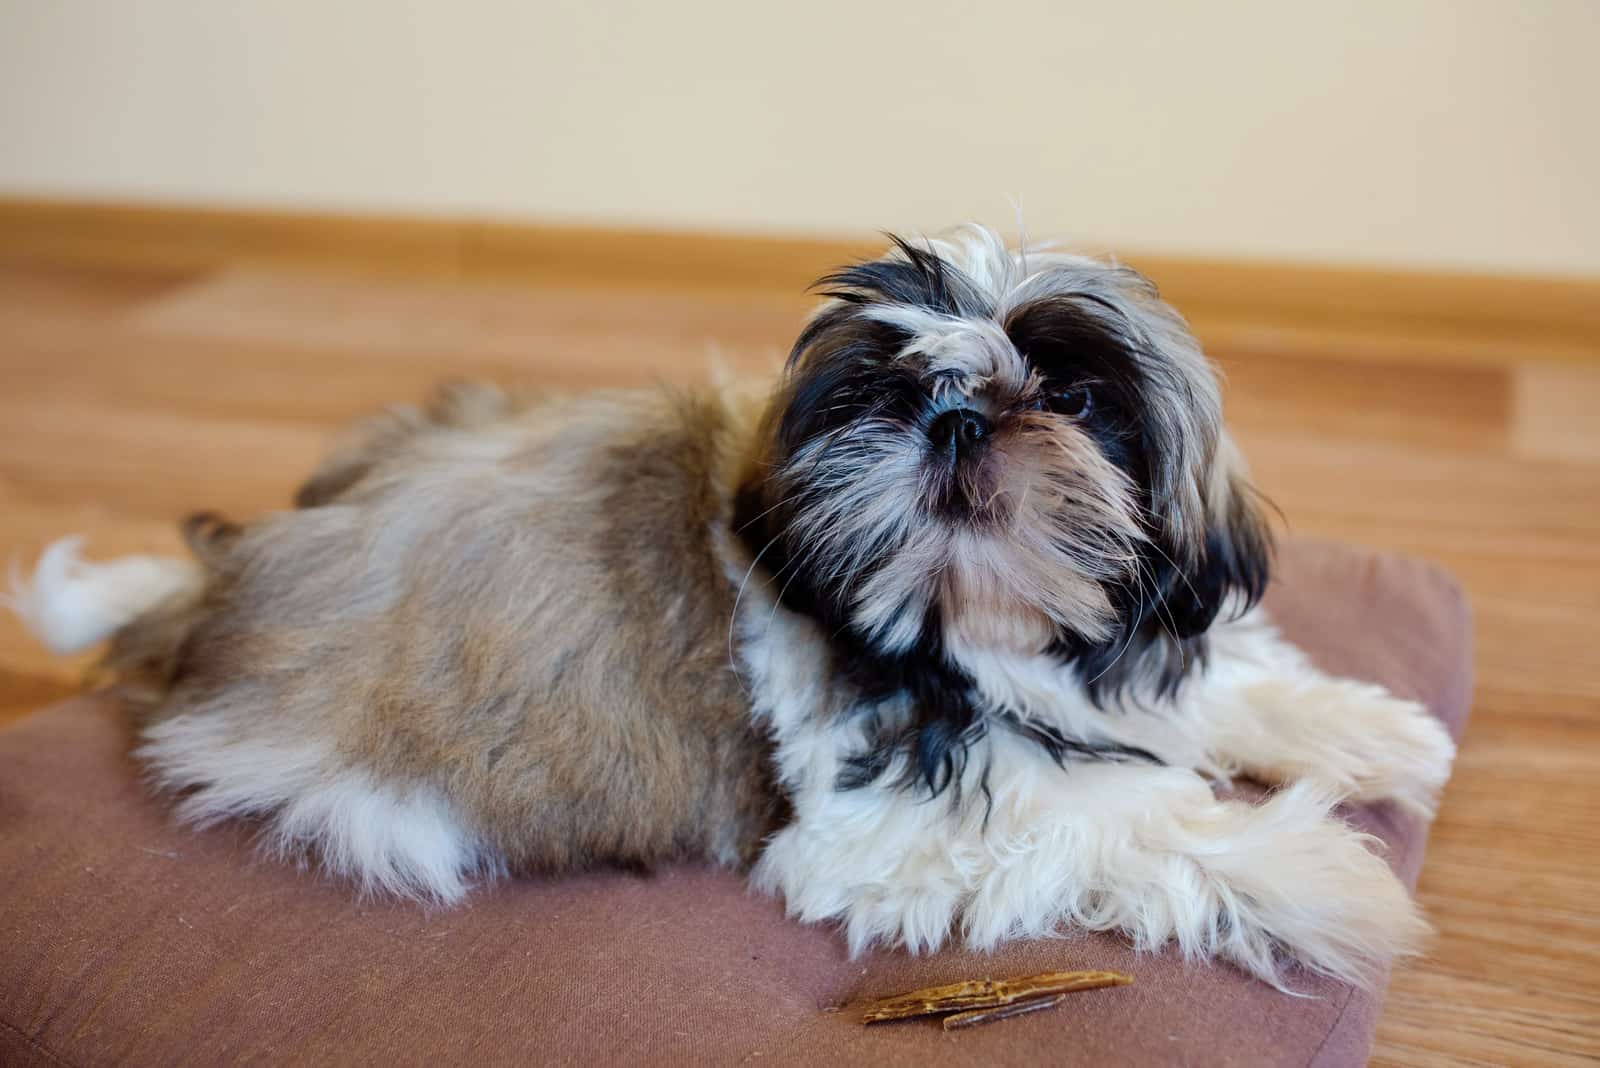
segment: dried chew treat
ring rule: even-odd
[[[1067,994],[1062,993],[989,1008],[970,1010],[946,1016],[941,1023],[945,1031],[957,1030],[1052,1008],[1066,1000]]]
[[[959,983],[927,988],[877,1000],[867,1005],[862,1017],[863,1024],[934,1014],[996,1007],[1056,994],[1132,984],[1133,976],[1113,971],[1077,971],[1073,972],[1049,972],[1008,980],[971,980]]]

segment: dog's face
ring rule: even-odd
[[[819,283],[830,300],[798,337],[771,422],[763,481],[740,523],[789,603],[816,616],[853,646],[890,659],[927,651],[995,648],[1034,653],[1053,648],[1081,663],[1085,681],[1097,682],[1124,659],[1116,680],[1136,669],[1170,686],[1187,660],[1187,645],[1205,631],[1230,595],[1253,601],[1264,587],[1270,545],[1223,428],[1217,378],[1179,317],[1131,270],[1073,256],[1011,253],[993,232],[974,228],[917,246],[901,242],[883,259],[839,270]]]

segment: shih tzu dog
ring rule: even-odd
[[[193,824],[251,816],[272,846],[377,890],[454,903],[477,877],[700,859],[743,869],[805,921],[837,921],[854,952],[879,943],[928,952],[955,938],[977,948],[1075,927],[1122,931],[1139,946],[1227,960],[1279,985],[1288,961],[1358,983],[1417,946],[1426,926],[1391,868],[1333,810],[1342,800],[1389,801],[1426,815],[1454,756],[1450,737],[1418,704],[1319,671],[1254,607],[1270,576],[1270,535],[1223,422],[1216,375],[1182,321],[1139,273],[1088,258],[1009,248],[977,226],[832,273],[775,389],[758,395],[729,387],[539,397],[462,385],[355,427],[298,493],[297,507],[241,525],[208,515],[185,525],[194,560],[80,561],[72,540],[50,547],[14,605],[58,651],[112,639],[106,665],[142,698],[140,760]],[[1213,793],[1238,775],[1278,787],[1256,803]]]

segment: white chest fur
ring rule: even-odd
[[[780,777],[794,804],[794,821],[771,839],[753,876],[758,887],[782,893],[792,915],[842,924],[853,953],[876,943],[932,952],[953,937],[983,949],[1009,938],[1049,936],[1068,926],[1121,931],[1146,950],[1174,941],[1187,956],[1226,958],[1281,986],[1284,957],[1350,981],[1371,981],[1391,957],[1414,950],[1426,928],[1392,870],[1332,811],[1343,799],[1389,799],[1424,814],[1448,770],[1454,746],[1425,710],[1373,686],[1324,676],[1257,612],[1215,628],[1209,665],[1160,707],[1108,712],[1093,706],[1073,670],[1040,657],[966,654],[962,660],[987,704],[1087,741],[1133,744],[1156,754],[1164,763],[1055,762],[1040,746],[1005,728],[992,729],[975,744],[958,786],[937,798],[895,785],[892,772],[863,787],[839,789],[840,770],[867,743],[854,692],[833,677],[826,643],[813,622],[774,605],[769,589],[745,589],[736,636],[758,715],[773,735]],[[1239,773],[1284,786],[1259,804],[1215,796],[1212,785]]]

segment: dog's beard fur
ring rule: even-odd
[[[911,718],[880,732],[848,781],[861,785],[906,754],[906,777],[936,793],[958,778],[967,747],[989,727],[962,660],[976,652],[1051,653],[1076,665],[1082,682],[1099,701],[1151,700],[1169,695],[1205,655],[1205,633],[1224,606],[1239,612],[1256,603],[1267,582],[1271,542],[1234,450],[1224,434],[1215,374],[1178,317],[1137,272],[1078,257],[1010,252],[993,232],[974,227],[949,239],[897,244],[895,255],[835,272],[820,283],[831,299],[796,341],[769,423],[761,474],[743,494],[737,523],[758,562],[776,576],[782,603],[819,620],[838,643],[847,672],[874,698],[910,691]],[[1013,720],[1059,757],[1144,758],[1144,752],[1095,746]],[[946,436],[951,412],[979,415],[988,432],[968,450]]]
[[[255,816],[268,842],[377,889],[453,902],[475,874],[706,860],[747,867],[804,919],[841,921],[854,950],[880,940],[933,949],[958,932],[975,947],[1077,924],[1232,960],[1274,982],[1282,945],[1316,968],[1352,980],[1416,945],[1423,925],[1390,869],[1330,812],[1341,798],[1392,800],[1424,814],[1449,768],[1451,741],[1419,705],[1319,672],[1249,607],[1267,581],[1269,539],[1222,423],[1215,377],[1181,322],[1137,273],[1075,257],[1012,253],[991,232],[975,229],[837,272],[822,283],[832,299],[801,334],[775,396],[752,401],[709,390],[518,399],[491,388],[444,389],[426,408],[393,410],[358,427],[303,486],[295,508],[243,525],[205,519],[187,529],[195,561],[137,559],[85,566],[68,540],[48,551],[14,606],[60,652],[112,637],[107,666],[151,685],[138,756],[193,823]],[[1207,781],[1241,772],[1292,785],[1259,806],[1214,797]]]

